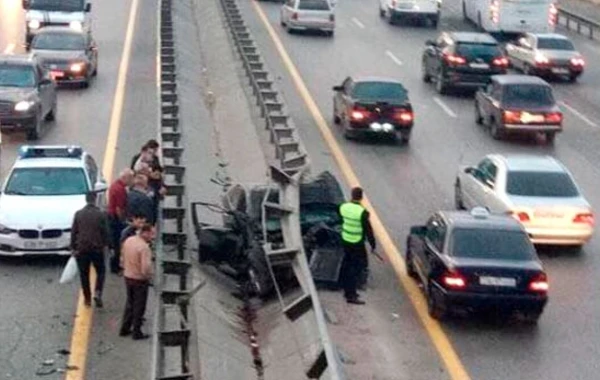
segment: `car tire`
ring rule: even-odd
[[[546,143],[550,145],[554,144],[556,135],[556,132],[552,131],[553,132],[546,132],[545,135]]]
[[[504,137],[504,132],[502,128],[498,123],[497,121],[493,120],[492,119],[490,126],[490,133],[493,139],[498,140],[502,140]]]
[[[441,292],[435,287],[429,283],[427,294],[427,300],[428,312],[431,317],[437,320],[442,320],[446,318],[447,314],[447,307],[443,299]]]
[[[45,119],[47,121],[54,121],[56,118],[57,106],[57,102],[56,99],[50,111],[46,114]]]
[[[568,82],[573,83],[577,82],[577,80],[579,76],[578,74],[570,74],[568,77]]]
[[[42,123],[40,114],[36,117],[36,121],[33,127],[26,132],[26,139],[29,141],[34,141],[39,139],[40,132]]]
[[[381,18],[385,18],[386,14],[386,13],[385,9],[382,9],[380,4],[379,10],[379,14]]]
[[[445,83],[444,82],[443,76],[441,71],[439,72],[436,78],[436,91],[441,95],[443,95],[447,93],[447,87]]]
[[[461,182],[457,180],[455,183],[454,189],[454,193],[455,207],[458,210],[465,210],[465,208],[462,195],[462,189],[460,183]]]
[[[431,77],[429,73],[428,74],[427,65],[425,59],[423,59],[422,62],[421,70],[422,74],[422,78],[423,82],[428,83],[432,82],[431,81]]]
[[[475,116],[475,123],[478,125],[482,125],[483,123],[483,118],[480,111],[478,102],[476,100],[475,104],[475,108],[474,112]]]
[[[402,144],[407,145],[409,144],[410,140],[410,134],[405,134],[401,133],[399,139]]]
[[[522,316],[524,322],[529,325],[537,325],[537,324],[542,313],[541,311],[531,311],[529,312],[524,312]]]
[[[418,279],[418,275],[415,269],[414,264],[413,257],[410,246],[410,238],[407,239],[406,254],[406,272],[408,276],[416,280]]]
[[[326,34],[328,37],[332,37],[334,36],[334,32],[333,30],[331,31],[327,31]]]

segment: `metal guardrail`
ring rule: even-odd
[[[182,138],[180,129],[174,35],[172,15],[172,0],[158,0],[158,29],[157,36],[158,44],[157,73],[158,83],[157,100],[160,108],[158,117],[159,137],[164,167],[166,194],[160,205],[158,224],[158,237],[156,245],[155,286],[157,297],[154,317],[153,354],[151,380],[178,380],[193,379],[193,375],[190,371],[189,345],[191,330],[188,324],[188,307],[191,296],[200,288],[188,290],[188,274],[191,264],[186,254],[187,236],[184,223],[186,212],[184,205],[185,188],[184,181],[185,167],[181,165],[183,149],[180,145]]]
[[[330,339],[324,315],[304,250],[300,226],[299,206],[300,202],[300,181],[311,170],[308,154],[288,113],[286,105],[275,86],[238,8],[236,0],[220,0],[222,5],[232,39],[239,54],[251,86],[271,141],[275,148],[275,155],[279,162],[279,166],[270,166],[270,178],[279,186],[279,203],[269,203],[266,196],[263,205],[263,235],[266,240],[266,218],[280,218],[284,245],[274,246],[271,242],[265,241],[263,246],[270,272],[282,306],[282,311],[292,323],[312,310],[317,325],[321,348],[320,352],[305,372],[305,376],[311,379],[320,379],[327,370],[330,380],[340,380],[344,379],[338,354]],[[282,265],[291,266],[302,290],[302,295],[290,303],[286,305],[280,293],[273,267]]]
[[[569,30],[577,32],[578,34],[587,35],[591,39],[596,39],[600,38],[600,22],[593,20],[581,15],[559,8],[558,17],[558,23],[563,26],[564,26]],[[565,23],[560,23],[562,19]]]

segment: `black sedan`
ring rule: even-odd
[[[413,226],[407,240],[406,263],[408,274],[422,282],[426,291],[429,313],[433,318],[442,319],[455,309],[476,310],[491,310],[500,315],[508,315],[518,312],[527,322],[536,323],[542,313],[547,302],[548,280],[541,263],[525,230],[517,220],[507,215],[490,215],[485,208],[475,208],[471,212],[459,211],[441,211],[432,215],[425,226]]]
[[[398,81],[393,79],[370,77],[355,79],[348,76],[341,85],[333,87],[335,92],[333,110],[334,122],[342,127],[345,138],[351,138],[368,135],[381,135],[397,137],[404,143],[409,142],[414,121],[414,113],[408,97],[408,90]]]
[[[88,87],[92,77],[97,75],[98,65],[98,51],[96,43],[89,32],[76,30],[68,27],[45,27],[39,31],[33,40],[31,46],[31,51],[38,59],[44,68],[50,72],[50,76],[59,84],[79,84],[84,87]]]

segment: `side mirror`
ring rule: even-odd
[[[412,235],[421,236],[425,236],[426,232],[426,226],[422,225],[420,226],[412,226],[410,229],[410,234]]]
[[[333,89],[333,91],[340,92],[338,91],[343,91],[343,86],[335,86],[331,89]]]
[[[91,3],[87,3],[85,7],[85,12],[91,12],[92,6],[92,4]]]
[[[469,174],[473,174],[476,170],[476,168],[472,167],[466,167],[464,170],[465,173]]]
[[[108,190],[108,187],[105,181],[99,181],[95,183],[94,188],[94,192],[103,192]]]
[[[434,47],[436,46],[436,42],[432,40],[426,40],[425,44],[426,46],[430,46]]]

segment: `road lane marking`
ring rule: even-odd
[[[404,65],[402,64],[404,63],[391,52],[392,51],[386,50],[385,53],[393,62],[400,66]]]
[[[119,68],[116,88],[113,103],[108,135],[105,150],[103,165],[103,174],[108,183],[111,182],[114,165],[119,132],[121,125],[121,121],[125,92],[127,75],[135,26],[139,0],[132,0],[130,8],[124,44]],[[69,362],[68,365],[78,368],[77,370],[67,371],[65,376],[65,380],[85,380],[86,364],[87,355],[91,333],[93,317],[93,309],[85,307],[82,293],[80,291],[76,312],[71,341]],[[91,283],[94,284],[96,279],[94,270],[91,270]]]
[[[353,17],[352,20],[359,28],[364,29],[365,27],[366,26],[357,19],[358,18]]]
[[[590,126],[594,127],[598,127],[598,124],[594,122],[582,113],[580,112],[576,109],[563,101],[559,101],[559,104],[567,109],[572,113],[583,121]]]
[[[419,287],[407,274],[404,260],[369,199],[365,195],[364,200],[365,207],[370,210],[373,228],[384,251],[407,295],[414,307],[418,316],[434,345],[452,380],[469,380],[470,378],[452,345],[449,339],[438,322],[430,317],[428,313],[425,299]],[[310,112],[345,179],[346,183],[350,186],[361,186],[357,177],[314,100],[295,65],[286,50],[277,33],[270,24],[267,17],[257,2],[251,2],[254,8],[270,36],[299,93]]]
[[[13,54],[14,50],[16,46],[14,43],[9,43],[6,48],[5,48],[3,53],[6,54]]]
[[[440,106],[447,114],[453,118],[457,118],[457,117],[456,113],[438,97],[433,97],[434,102]]]

